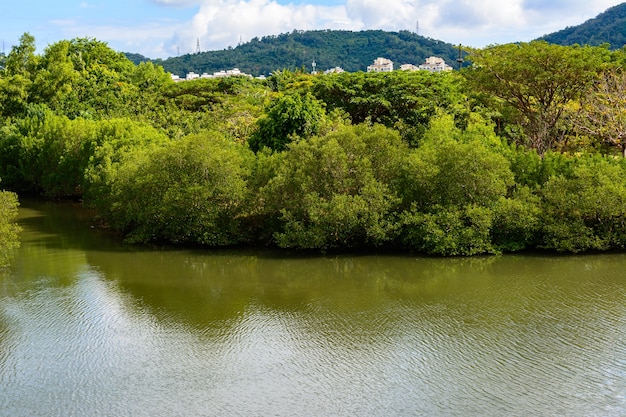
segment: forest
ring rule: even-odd
[[[347,72],[327,75],[277,69],[265,80],[240,77],[174,82],[163,68],[150,62],[135,64],[96,39],[80,38],[50,44],[41,55],[37,54],[33,37],[26,33],[0,64],[0,187],[0,236],[3,254],[10,250],[9,237],[19,233],[14,223],[18,196],[79,200],[97,213],[99,224],[135,244],[151,243],[213,247],[249,245],[317,251],[352,250],[387,250],[443,256],[462,256],[532,250],[572,253],[624,249],[626,245],[626,75],[626,51],[600,46],[561,46],[539,41],[465,50],[473,65],[443,73],[395,71],[390,73]]]

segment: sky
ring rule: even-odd
[[[294,30],[338,29],[355,31],[373,29],[392,31],[409,30],[423,36],[451,43],[481,48],[490,45],[521,41],[529,41],[564,28],[578,25],[611,7],[619,4],[624,0],[411,0],[75,0],[29,0],[27,7],[16,2],[3,2],[0,6],[0,40],[3,52],[7,54],[26,31],[36,38],[37,53],[42,54],[47,46],[59,41],[86,37],[105,42],[116,51],[139,53],[150,58],[165,58],[196,52],[199,43],[200,51],[219,50],[236,46],[253,38],[290,32]]]

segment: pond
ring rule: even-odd
[[[524,416],[620,416],[626,414],[626,254],[566,256],[512,255],[489,257],[444,259],[405,255],[307,255],[266,250],[200,250],[127,247],[91,224],[91,215],[74,204],[23,202],[19,220],[23,228],[22,243],[10,268],[0,274],[0,414],[4,416]]]

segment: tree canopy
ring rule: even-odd
[[[626,158],[624,154],[623,52],[600,47],[560,46],[539,42],[503,45],[471,51],[472,66],[446,73],[417,72],[313,74],[303,70],[276,70],[266,79],[231,77],[174,82],[164,68],[149,61],[136,65],[97,39],[77,39],[50,44],[40,56],[34,49],[34,39],[26,33],[5,59],[6,69],[0,71],[0,177],[5,191],[0,194],[0,255],[10,253],[17,230],[14,223],[18,193],[57,199],[79,199],[94,210],[102,227],[110,228],[131,242],[206,246],[265,245],[303,250],[376,249],[385,248],[448,256],[471,255],[531,249],[571,252],[623,249],[626,245],[625,200]]]

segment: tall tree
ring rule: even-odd
[[[473,66],[464,72],[474,89],[495,96],[506,106],[513,109],[516,117],[513,121],[520,124],[526,136],[527,145],[535,149],[541,154],[556,147],[560,139],[559,124],[567,104],[579,98],[587,92],[605,63],[609,61],[610,51],[604,47],[574,46],[568,47],[549,44],[543,41],[534,41],[527,43],[498,45],[471,51],[470,56]]]
[[[580,132],[590,135],[603,143],[619,148],[623,157],[626,157],[626,74],[622,71],[610,71],[603,75],[595,85],[591,93],[582,98],[580,109],[574,118],[576,127]]]
[[[26,75],[33,72],[37,65],[38,58],[35,54],[36,49],[34,37],[28,33],[24,33],[20,38],[20,41],[18,45],[13,47],[7,58],[5,68],[8,75]]]
[[[35,54],[35,37],[25,32],[21,37],[19,45],[13,47],[5,61],[5,69],[0,75],[0,115],[7,117],[19,115],[25,112],[29,98],[29,91],[33,81],[32,79],[37,70],[38,58]]]

